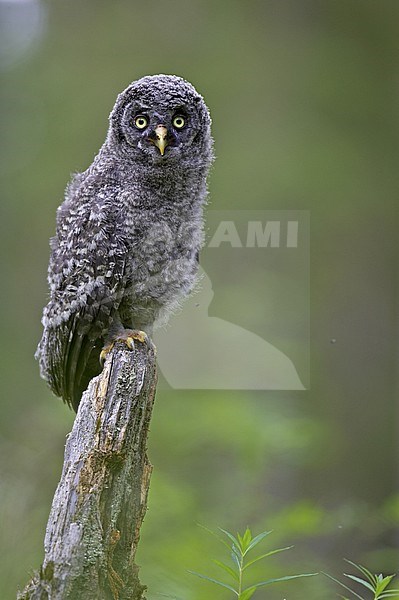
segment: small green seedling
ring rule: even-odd
[[[188,571],[194,575],[231,591],[237,598],[237,600],[249,600],[259,588],[278,582],[305,577],[317,575],[317,573],[284,576],[252,584],[246,587],[244,581],[247,569],[259,561],[276,554],[290,549],[293,546],[275,549],[255,557],[248,558],[248,554],[267,536],[273,532],[269,531],[263,532],[254,537],[248,527],[242,536],[238,532],[236,537],[231,533],[221,528],[218,529],[225,535],[227,539],[220,537],[211,530],[204,528],[221,542],[228,549],[233,566],[218,560],[212,560],[216,565],[230,576],[232,583],[226,583],[199,573]]]
[[[356,568],[363,576],[363,578],[353,575],[344,573],[344,576],[362,585],[372,593],[372,597],[369,593],[366,598],[357,593],[340,581],[328,574],[324,573],[329,578],[360,600],[368,600],[399,599],[399,589],[389,589],[391,582],[395,575],[384,576],[381,574],[377,575],[371,573],[368,569],[349,560],[345,560],[350,564]],[[351,600],[344,596],[339,596],[344,600]]]

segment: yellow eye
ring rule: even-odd
[[[139,129],[143,129],[147,127],[148,125],[148,120],[146,116],[141,115],[136,117],[134,122],[136,127]]]
[[[180,129],[183,128],[185,124],[185,118],[179,115],[177,116],[175,116],[172,123],[173,123],[173,125],[176,129]]]

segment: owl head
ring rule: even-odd
[[[175,167],[179,164],[186,166],[207,166],[212,160],[212,139],[210,130],[211,122],[209,112],[202,97],[189,82],[177,76],[162,75],[146,76],[130,84],[118,97],[110,116],[110,126],[107,141],[112,144],[112,148],[125,157],[136,162]]]

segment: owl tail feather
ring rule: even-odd
[[[67,404],[77,412],[82,394],[86,389],[91,379],[101,372],[101,367],[99,359],[103,343],[102,338],[98,338],[98,331],[95,340],[90,334],[94,331],[76,327],[75,316],[72,319],[56,327],[50,327],[46,328],[35,355],[39,362],[41,375],[47,382],[55,395],[62,397]]]
[[[101,340],[96,343],[91,339],[87,332],[78,331],[75,329],[65,356],[63,382],[64,383],[62,396],[65,401],[77,412],[78,407],[83,393],[86,389],[90,380],[101,372],[101,367],[99,359],[102,346]]]

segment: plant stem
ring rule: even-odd
[[[242,591],[242,587],[243,569],[243,565],[244,557],[241,551],[240,561],[239,574],[239,585],[238,590],[239,594],[238,599],[240,596]]]

